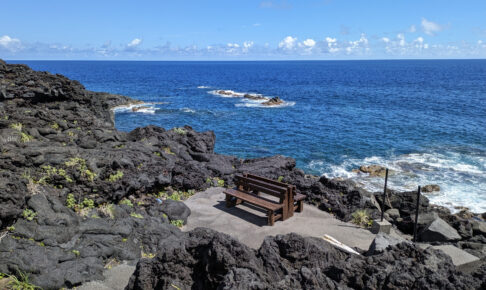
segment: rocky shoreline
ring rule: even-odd
[[[178,229],[191,213],[181,200],[200,190],[216,185],[231,186],[234,174],[250,172],[296,185],[298,190],[307,195],[307,202],[348,222],[356,211],[365,209],[371,218],[379,217],[381,196],[363,190],[350,181],[308,175],[296,167],[293,158],[278,156],[246,160],[214,153],[215,136],[213,132],[196,132],[189,126],[167,130],[154,126],[139,128],[127,133],[115,130],[112,108],[135,102],[123,96],[87,91],[79,82],[45,72],[36,72],[24,65],[10,65],[0,61],[0,272],[11,275],[27,274],[32,283],[47,289],[78,286],[85,282],[100,279],[105,268],[124,260],[138,265],[127,289],[166,289],[173,284],[181,289],[236,288],[246,285],[253,289],[302,288],[444,288],[479,289],[486,286],[486,265],[469,274],[459,273],[448,257],[437,251],[421,249],[409,244],[402,243],[367,257],[357,257],[338,250],[323,241],[291,234],[267,239],[259,250],[253,251],[227,235],[204,229],[183,233]],[[486,256],[486,216],[463,212],[454,215],[444,208],[431,206],[425,196],[420,199],[419,238],[430,243],[454,245],[484,260]],[[405,235],[412,233],[412,221],[416,200],[415,192],[390,192],[390,200],[385,201],[386,219]]]

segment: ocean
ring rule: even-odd
[[[130,107],[116,111],[116,128],[125,131],[151,124],[167,128],[189,125],[198,131],[213,130],[216,135],[216,152],[246,158],[260,157],[280,154],[295,158],[299,167],[311,174],[351,178],[369,190],[383,190],[383,178],[372,177],[351,171],[362,165],[378,164],[386,166],[394,171],[389,180],[389,187],[398,190],[416,190],[418,185],[438,184],[442,191],[427,195],[433,203],[449,207],[465,206],[476,212],[486,212],[486,60],[375,60],[367,61],[174,62],[96,61],[7,61],[11,63],[26,63],[34,69],[63,74],[84,84],[87,89],[126,95],[152,104],[135,112]],[[243,98],[244,93],[267,98],[278,96],[285,102],[277,107],[263,106],[262,101]],[[219,90],[232,90],[222,94]]]

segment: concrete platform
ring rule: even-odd
[[[481,263],[479,258],[466,252],[463,250],[456,247],[452,245],[441,245],[437,246],[432,246],[433,249],[442,250],[446,254],[451,257],[453,263],[459,271],[466,272],[470,272],[476,269],[479,265]]]
[[[100,281],[92,281],[75,288],[78,290],[115,290],[124,289],[128,284],[130,278],[135,270],[136,267],[122,263],[124,264],[117,265],[110,269],[106,269],[103,274],[106,280]]]
[[[305,204],[303,213],[295,213],[294,216],[284,221],[277,221],[274,226],[267,226],[267,220],[264,212],[253,206],[244,204],[229,208],[225,207],[223,188],[211,188],[203,192],[197,193],[185,202],[192,212],[188,219],[188,223],[183,229],[183,231],[188,231],[198,227],[204,227],[228,234],[243,243],[253,248],[259,248],[265,237],[294,232],[306,236],[312,236],[321,238],[326,234],[351,247],[356,247],[363,250],[367,250],[375,237],[370,231],[360,228],[353,224],[343,222],[335,218],[331,215],[312,206]]]

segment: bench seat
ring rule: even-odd
[[[226,196],[226,207],[232,207],[241,203],[246,202],[257,206],[263,208],[267,210],[267,217],[268,225],[273,226],[275,222],[283,217],[282,211],[286,205],[282,203],[278,203],[260,196],[240,190],[232,189],[227,189],[223,192]]]

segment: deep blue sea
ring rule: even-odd
[[[168,128],[189,125],[199,131],[214,130],[217,137],[216,152],[244,157],[257,157],[281,154],[295,158],[299,167],[309,173],[353,178],[370,190],[382,190],[383,179],[370,177],[350,171],[364,164],[382,164],[397,172],[390,177],[390,187],[398,189],[416,189],[417,185],[438,184],[443,188],[440,193],[429,195],[433,203],[449,206],[464,205],[478,212],[486,212],[486,60],[397,60],[393,61],[286,61],[264,62],[125,62],[79,61],[21,61],[35,69],[64,74],[83,83],[87,89],[121,94],[152,103],[150,107],[133,113],[131,108],[117,109],[116,124],[118,129],[128,131],[140,126],[152,124]],[[241,97],[245,93],[257,94],[267,97],[280,96],[285,102],[282,106],[269,108],[256,101],[250,101]],[[231,96],[218,94],[217,90],[232,90]]]

